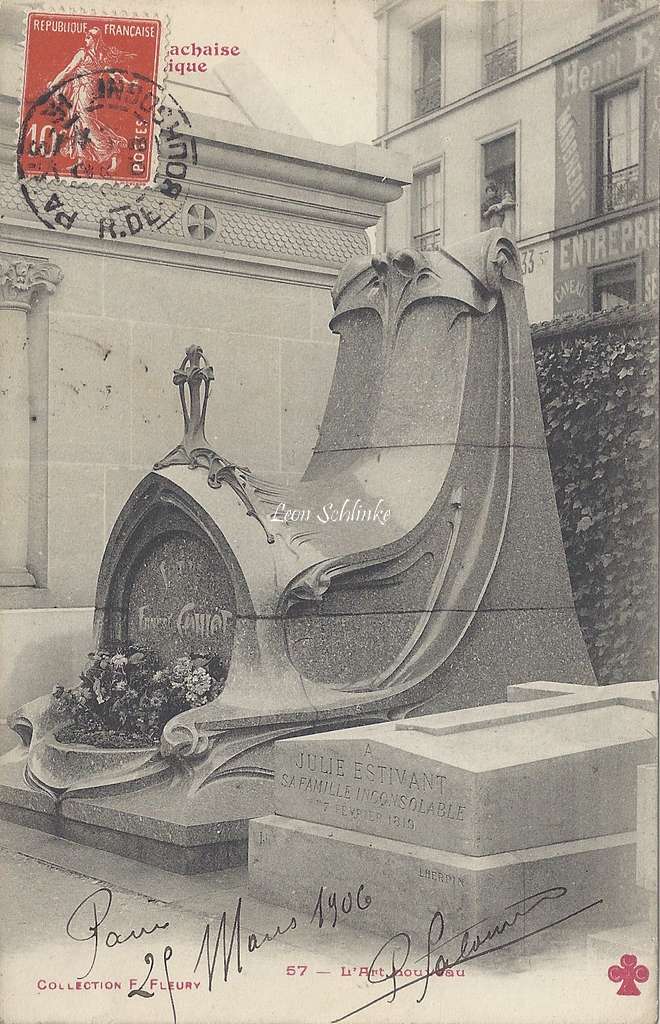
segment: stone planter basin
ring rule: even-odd
[[[19,734],[27,752],[25,773],[27,781],[41,789],[49,790],[56,799],[61,799],[72,791],[104,788],[108,786],[127,785],[169,771],[169,763],[161,757],[159,745],[127,748],[104,748],[82,743],[67,743],[56,740],[56,734],[67,722],[52,710],[50,694],[32,701],[18,709],[9,719],[8,724]]]

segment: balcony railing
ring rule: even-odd
[[[516,40],[484,55],[484,86],[489,85],[515,73],[517,69],[517,53],[518,45]]]
[[[419,87],[415,91],[415,108],[416,116],[419,117],[441,107],[441,79],[437,78],[426,83]]]
[[[601,21],[611,18],[624,13],[633,14],[646,9],[649,5],[647,0],[600,0],[599,7],[599,17]]]
[[[627,207],[632,205],[639,201],[639,166],[637,164],[603,176],[601,184],[601,212],[607,212]]]
[[[442,244],[442,229],[436,229],[414,236],[413,240],[414,248],[420,251],[440,249]]]

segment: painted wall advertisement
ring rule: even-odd
[[[656,302],[658,298],[658,160],[660,137],[660,43],[657,19],[643,21],[558,64],[556,71],[556,232],[554,242],[554,315],[592,308],[594,277],[603,268],[620,266],[634,276],[636,302]],[[627,147],[627,159],[615,154],[623,168],[608,168],[604,155],[603,131],[612,135],[620,136],[613,145]],[[628,106],[606,111],[607,99],[619,90],[631,96]]]

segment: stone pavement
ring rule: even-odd
[[[364,975],[385,941],[357,930],[359,910],[341,913],[342,893],[338,894],[339,918],[334,928],[331,894],[325,893],[323,928],[319,928],[313,905],[291,925],[291,911],[248,898],[245,868],[191,877],[176,875],[5,822],[0,837],[0,876],[3,882],[0,921],[0,1020],[5,1024],[211,1024],[224,1020],[230,1024],[329,1024],[381,996],[391,995],[391,945],[377,960],[377,974],[371,982]],[[423,1001],[424,978],[406,971],[423,971],[426,948],[415,943],[404,965],[404,936],[396,940],[395,962],[405,973],[396,979],[399,986],[418,978],[417,983],[347,1018],[365,1024],[533,1024],[599,1024],[655,1021],[656,972],[653,952],[641,929],[602,930],[588,912],[518,945],[458,966],[464,976],[431,977]],[[625,953],[634,953],[652,972],[637,998],[620,999],[606,972]],[[227,981],[221,937],[209,992],[209,971],[224,912],[226,916]],[[372,900],[388,900],[387,892],[368,893]],[[361,880],[346,880],[355,895]],[[241,928],[234,944],[230,941],[236,923]],[[209,924],[208,963],[204,938]]]

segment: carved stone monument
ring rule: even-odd
[[[1,813],[99,845],[126,851],[178,870],[200,870],[244,857],[248,820],[270,809],[273,739],[502,700],[508,684],[538,678],[595,682],[576,618],[563,550],[543,430],[518,255],[514,242],[497,228],[446,251],[356,258],[341,272],[335,287],[332,329],[341,336],[336,370],[316,448],[301,483],[288,488],[257,478],[249,469],[211,449],[203,431],[213,371],[194,344],[174,373],[184,415],[184,438],[135,489],[116,522],[100,567],[96,606],[97,647],[110,650],[138,643],[155,648],[164,657],[198,653],[223,665],[224,688],[219,697],[171,717],[155,747],[106,751],[58,742],[52,701],[47,696],[18,710],[11,723],[26,744],[0,767]]]

